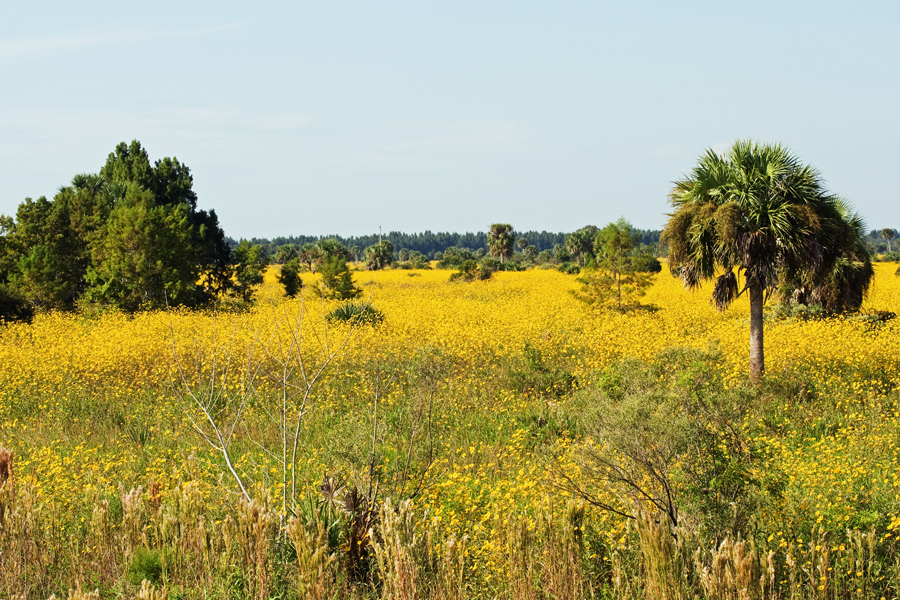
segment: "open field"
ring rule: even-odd
[[[13,453],[13,479],[0,489],[0,596],[63,597],[76,583],[105,597],[135,597],[144,578],[144,597],[168,593],[170,597],[429,597],[876,598],[900,596],[900,556],[894,531],[900,529],[900,321],[860,318],[766,321],[767,378],[758,389],[747,386],[749,302],[743,297],[721,314],[709,304],[709,286],[693,294],[664,271],[642,301],[656,309],[629,314],[590,312],[570,294],[576,278],[551,270],[500,272],[487,282],[448,283],[449,271],[353,272],[364,298],[386,317],[378,326],[330,323],[324,317],[337,303],[324,303],[310,290],[316,276],[306,275],[303,298],[284,300],[271,271],[253,309],[244,313],[168,312],[39,315],[32,324],[0,328],[0,445]],[[880,264],[864,312],[900,312],[900,283],[891,264]],[[234,477],[218,444],[217,431],[227,439]]]

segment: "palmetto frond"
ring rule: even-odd
[[[730,271],[718,277],[715,283],[712,296],[712,301],[718,310],[724,310],[736,299],[739,294],[737,278],[733,271]]]

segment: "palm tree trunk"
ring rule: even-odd
[[[764,294],[762,284],[755,278],[748,283],[750,298],[750,381],[755,384],[759,382],[760,377],[764,371],[763,321],[763,312]]]

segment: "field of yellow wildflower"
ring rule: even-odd
[[[897,533],[900,528],[900,322],[884,315],[900,312],[900,281],[891,265],[876,264],[876,277],[862,314],[838,318],[766,320],[766,379],[758,388],[747,385],[749,304],[744,297],[723,313],[710,305],[708,288],[690,292],[666,271],[657,275],[638,312],[592,312],[572,295],[576,277],[549,270],[496,273],[491,280],[451,284],[448,270],[353,272],[364,301],[383,313],[384,321],[374,326],[328,320],[336,304],[312,292],[317,276],[304,274],[304,294],[292,300],[284,298],[271,270],[252,310],[39,314],[31,324],[0,325],[0,597],[91,597],[203,597],[580,598],[584,597],[833,598],[899,597]]]

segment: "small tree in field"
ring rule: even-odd
[[[597,233],[594,245],[595,265],[585,269],[584,274],[578,280],[582,285],[582,289],[575,293],[576,297],[595,308],[617,310],[621,311],[640,307],[639,298],[645,294],[647,289],[652,283],[651,274],[640,269],[635,254],[636,245],[639,240],[638,234],[624,218],[614,223],[610,223]]]
[[[285,263],[277,276],[278,281],[284,288],[286,297],[294,298],[302,287],[302,281],[299,274],[299,261],[295,258]]]
[[[344,258],[340,256],[333,256],[324,260],[319,267],[319,272],[322,277],[320,287],[321,294],[330,299],[347,300],[355,298],[361,294],[361,290],[356,287],[353,281],[351,273]]]
[[[235,281],[229,294],[245,303],[251,303],[256,290],[264,281],[265,261],[261,254],[262,247],[258,245],[252,245],[249,241],[242,239],[232,252],[234,263]]]

